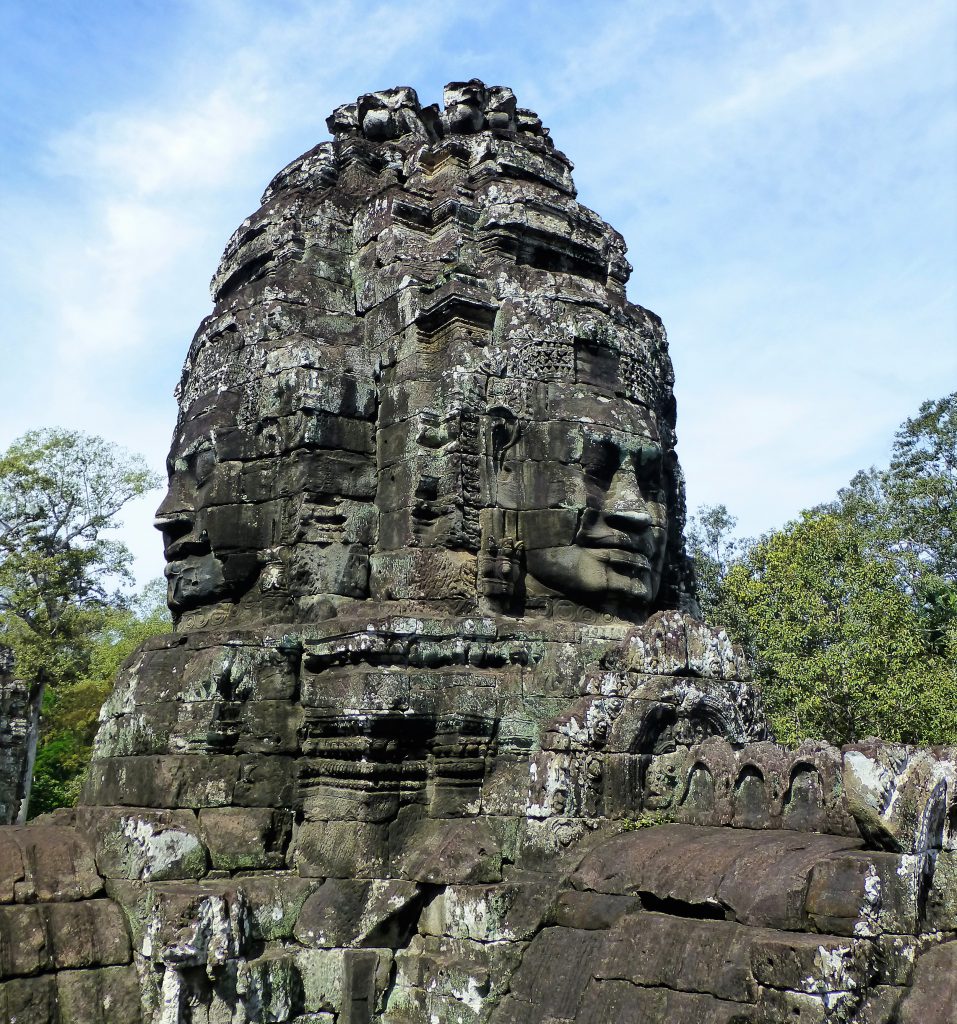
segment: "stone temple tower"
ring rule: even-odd
[[[158,511],[175,632],[148,642],[127,661],[105,706],[81,806],[31,827],[0,830],[0,1011],[19,1021],[328,1024],[555,1024],[620,1022],[941,1021],[957,947],[955,752],[807,744],[792,751],[773,744],[746,663],[724,634],[700,622],[683,542],[684,486],[677,459],[672,368],[661,320],[625,297],[629,268],[621,235],[576,200],[570,163],[509,89],[471,81],[446,87],[443,108],[422,106],[409,87],[370,93],[332,112],[326,141],[281,170],[229,243],[212,284],[214,308],[195,333],[180,383],[167,493]]]

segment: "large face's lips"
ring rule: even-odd
[[[641,572],[650,572],[652,568],[650,561],[646,556],[637,551],[618,548],[591,548],[595,558],[604,563],[610,568],[625,575],[635,575]]]

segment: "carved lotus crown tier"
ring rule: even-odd
[[[182,377],[168,493],[159,510],[176,632],[148,641],[124,664],[104,711],[75,828],[43,826],[0,837],[0,905],[0,1005],[0,1020],[173,1024],[496,1024],[890,1022],[901,1000],[926,1024],[956,955],[957,843],[954,753],[882,746],[781,748],[772,742],[746,665],[725,634],[698,621],[683,543],[684,487],[676,458],[672,372],[661,321],[626,299],[623,239],[576,200],[568,161],[509,90],[472,81],[448,86],[442,111],[404,87],[365,95],[328,118],[333,137],[287,166],[231,240],[213,282],[214,310],[196,332]],[[13,949],[4,937],[29,927],[32,938]]]

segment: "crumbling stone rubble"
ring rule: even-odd
[[[701,623],[683,542],[684,486],[675,451],[673,376],[661,320],[625,297],[629,269],[621,236],[576,200],[570,163],[509,89],[474,81],[447,86],[444,106],[423,107],[408,87],[367,94],[327,119],[333,137],[286,166],[230,241],[212,284],[215,307],[196,332],[178,390],[180,411],[169,460],[170,489],[158,512],[176,631],[145,643],[125,664],[102,714],[92,767],[76,814],[0,835],[0,1007],[8,1020],[178,1024],[606,1024],[610,1022],[937,1024],[957,1020],[957,752],[867,744],[786,749],[773,743],[747,664],[724,633]]]

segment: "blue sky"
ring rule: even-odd
[[[894,430],[921,402],[957,388],[957,9],[951,1],[647,0],[640,2],[332,2],[8,0],[0,8],[0,282],[3,401],[0,405],[0,447],[30,428],[55,425],[97,432],[162,464],[176,415],[172,394],[193,330],[210,308],[208,284],[228,235],[256,206],[265,183],[286,162],[326,137],[325,115],[361,92],[403,83],[416,87],[423,103],[439,100],[445,81],[474,77],[514,87],[521,104],[537,110],[575,166],[580,197],[625,235],[634,268],[629,297],[664,317],[677,373],[679,452],[688,479],[689,507],[724,501],[748,534],[769,529],[832,495],[858,468],[885,461]],[[140,579],[159,574],[163,556],[149,521],[159,493],[127,511],[124,537],[134,550]]]

